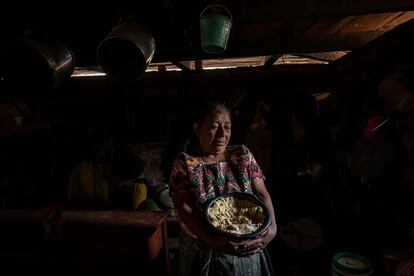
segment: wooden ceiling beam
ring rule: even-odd
[[[331,51],[333,52],[329,52],[311,53],[303,53],[295,54],[295,55],[303,57],[310,58],[318,60],[327,62],[331,62],[340,58],[346,54],[347,54],[347,51]]]
[[[274,36],[265,41],[265,45],[260,45],[260,51],[269,54],[294,53],[308,53],[329,51],[350,50],[357,48],[383,34],[385,32],[379,31],[374,31],[370,32],[344,33],[308,36],[294,37],[280,37]],[[235,45],[240,45],[244,48],[232,49],[232,53],[241,52],[247,52],[251,49],[253,53],[257,47],[257,41],[247,41],[243,43],[239,42]]]
[[[323,35],[293,38],[291,37],[273,37],[268,39],[265,44],[258,45],[256,41],[235,41],[229,46],[228,51],[224,53],[226,58],[255,56],[272,55],[276,55],[290,53],[307,53],[333,51],[338,51],[351,50],[359,47],[379,36],[385,32],[379,31],[372,32],[349,33],[339,34]],[[192,60],[196,59],[200,60],[217,59],[224,58],[224,55],[209,55],[204,53],[197,49],[190,51],[186,51],[176,48],[174,49],[160,49],[158,53],[154,57],[153,62],[159,62],[158,57],[173,56],[180,60]]]
[[[410,62],[414,65],[414,53],[412,49],[414,48],[414,19],[397,27],[384,35],[357,49],[332,63],[332,71],[330,80],[333,86],[343,89],[361,83],[374,82],[386,77],[396,71],[401,67]]]
[[[278,54],[280,55],[273,55],[266,57],[265,61],[263,66],[267,68],[271,67],[282,55]]]
[[[65,86],[61,86],[53,95],[53,99],[57,101],[80,102],[88,101],[96,97],[99,99],[112,101],[112,98],[120,99],[120,101],[129,95],[141,95],[150,97],[154,97],[158,95],[172,95],[176,96],[178,94],[187,95],[188,90],[181,88],[187,86],[191,86],[194,93],[202,93],[205,89],[221,91],[226,90],[231,92],[238,87],[245,89],[247,85],[253,88],[259,85],[267,85],[274,82],[289,83],[295,90],[294,84],[298,79],[305,80],[312,83],[316,86],[323,86],[323,77],[327,75],[327,71],[330,67],[325,64],[300,64],[296,65],[281,65],[259,70],[255,67],[237,68],[231,68],[220,70],[205,70],[192,74],[187,74],[181,71],[153,72],[148,72],[143,74],[139,81],[125,84],[112,79],[108,76],[94,76],[86,78],[70,78],[67,82]],[[281,92],[274,90],[275,94]],[[264,93],[270,93],[263,89]],[[303,84],[295,83],[299,86]],[[220,83],[219,87],[216,83]]]
[[[386,1],[372,0],[357,1],[341,0],[308,0],[286,1],[280,1],[258,0],[254,1],[248,0],[227,0],[222,2],[224,6],[228,8],[234,18],[239,23],[246,22],[264,22],[286,20],[309,19],[323,17],[347,16],[391,12],[405,11],[414,10],[414,1],[410,0],[390,0]],[[204,7],[207,7],[207,3],[203,5],[202,1],[188,1],[176,0],[170,1],[170,5],[171,9],[165,5],[165,0],[153,0],[144,5],[148,6],[143,8],[143,3],[135,1],[129,0],[128,6],[132,13],[137,13],[137,17],[148,16],[148,10],[153,11],[162,11],[167,14],[172,11],[177,19],[184,25],[188,19],[197,19]],[[83,4],[85,1],[76,0]]]
[[[246,20],[259,22],[281,20],[286,20],[312,18],[335,16],[345,16],[389,12],[414,10],[414,1],[410,0],[394,0],[386,1],[370,0],[360,1],[338,0],[334,1],[328,0],[315,0],[293,1],[274,1],[260,0],[256,1],[242,0],[234,0],[226,5],[240,21]]]
[[[188,72],[192,71],[191,68],[188,67],[181,62],[177,61],[171,61],[171,63],[178,67],[180,69],[184,72]]]

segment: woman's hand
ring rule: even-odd
[[[245,256],[249,255],[254,254],[265,248],[270,241],[276,236],[276,232],[269,228],[263,235],[259,236],[255,239],[238,242],[230,240],[220,236],[216,236],[211,242],[206,242],[209,247],[215,251],[218,251],[226,254],[240,256]]]
[[[253,254],[263,249],[269,244],[271,240],[273,240],[276,235],[276,231],[274,227],[269,227],[269,229],[264,233],[260,236],[259,235],[256,239],[250,240],[249,240],[243,243],[243,247],[239,251],[241,256],[244,256]]]
[[[227,254],[232,255],[236,255],[241,256],[246,250],[245,244],[247,241],[238,242],[232,241],[221,236],[215,236],[214,239],[209,242],[206,241],[207,244],[212,250],[221,252]]]
[[[262,200],[264,204],[268,209],[271,219],[271,223],[267,231],[260,236],[255,239],[249,241],[245,244],[246,248],[257,248],[258,243],[262,249],[266,247],[270,241],[274,239],[276,235],[277,231],[277,227],[274,210],[271,198],[265,186],[263,179],[259,178],[255,178],[252,183],[253,183],[252,187],[256,195]],[[250,250],[246,249],[246,254],[250,254]]]
[[[205,224],[203,217],[199,210],[195,207],[190,195],[188,192],[180,192],[178,193],[173,193],[173,198],[176,208],[178,217],[185,226],[190,232],[201,240],[205,242],[208,247],[215,251],[218,251],[226,254],[239,256],[251,254],[261,249],[262,248],[260,242],[248,248],[244,245],[247,241],[238,242],[232,241],[209,231]]]

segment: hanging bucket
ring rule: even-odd
[[[219,54],[224,52],[226,48],[232,25],[232,16],[229,10],[223,6],[217,4],[208,6],[204,9],[200,15],[201,46],[203,51],[210,54]]]
[[[155,41],[151,33],[145,28],[135,23],[132,17],[124,17],[126,18],[121,18],[120,23],[114,27],[104,40],[98,45],[97,52],[97,61],[103,72],[116,79],[125,82],[131,82],[137,80],[145,71],[148,65],[151,61],[155,51]]]
[[[373,275],[373,271],[371,263],[368,259],[364,257],[354,253],[346,252],[342,252],[334,255],[331,262],[331,276],[369,276]]]

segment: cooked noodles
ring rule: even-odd
[[[238,234],[247,234],[255,231],[264,223],[264,215],[262,207],[257,205],[254,203],[247,200],[239,199],[232,197],[225,197],[217,200],[211,205],[208,211],[208,215],[212,224],[216,227],[227,232]]]

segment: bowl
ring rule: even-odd
[[[267,230],[270,224],[270,215],[268,209],[258,197],[252,194],[239,192],[235,192],[219,196],[206,202],[204,209],[204,216],[210,229],[216,233],[220,234],[229,239],[237,241],[249,239],[253,239],[262,234]]]

